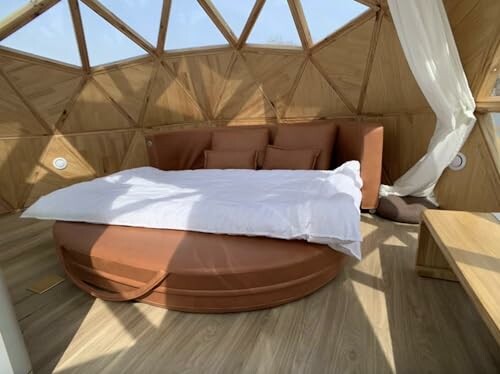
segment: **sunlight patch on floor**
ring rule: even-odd
[[[386,245],[399,246],[406,247],[407,245],[406,243],[401,240],[398,236],[392,235],[391,235],[384,240],[382,244]]]
[[[374,250],[367,256],[363,260],[358,268],[353,270],[350,279],[358,301],[362,308],[367,320],[371,327],[379,345],[385,356],[387,362],[393,372],[395,372],[394,350],[393,349],[390,331],[390,324],[381,270],[380,257],[379,250]],[[373,305],[380,306],[374,310]]]
[[[136,340],[129,332],[122,322],[126,314],[126,307],[130,308],[130,304],[109,303],[96,298],[92,304],[70,343],[59,361],[57,366],[58,370],[67,369],[72,366],[79,366],[91,360],[96,360],[95,352],[100,352],[104,356],[119,352],[134,345]],[[105,338],[100,334],[95,334],[96,329],[99,331],[107,331]],[[141,313],[141,318],[145,318]]]

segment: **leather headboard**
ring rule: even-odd
[[[315,124],[324,126],[326,122],[337,129],[330,168],[334,168],[349,160],[359,160],[361,165],[361,176],[363,180],[362,197],[362,209],[373,209],[377,207],[382,168],[383,126],[379,124],[344,121],[345,122],[318,121],[313,123],[309,123],[310,131],[314,131]],[[146,139],[149,158],[151,166],[164,170],[182,170],[203,168],[204,162],[204,151],[211,148],[212,135],[214,131],[227,131],[231,127],[206,128],[183,130],[146,135]],[[276,133],[277,125],[255,126],[270,128],[272,144]],[[305,126],[301,124],[288,124],[279,126]]]

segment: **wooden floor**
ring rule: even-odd
[[[311,296],[284,306],[264,311],[226,315],[197,315],[169,311],[141,304],[103,302],[89,297],[66,281],[42,295],[34,295],[25,289],[44,274],[62,273],[54,254],[50,223],[19,219],[13,215],[0,217],[0,265],[5,274],[36,373],[181,373],[392,373],[500,373],[500,350],[458,283],[419,278],[414,271],[418,227],[409,225],[397,225],[369,215],[362,216],[364,237],[362,262],[351,260],[338,278]]]

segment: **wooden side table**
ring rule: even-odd
[[[437,210],[426,210],[423,215],[420,231],[416,265],[416,269],[419,275],[432,278],[459,281],[462,285],[499,344],[500,344],[500,222],[492,215],[488,213],[479,213]]]

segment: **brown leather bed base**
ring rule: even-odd
[[[192,232],[66,222],[55,222],[54,231],[58,254],[69,278],[78,286],[95,297],[113,301],[123,301],[134,300],[173,310],[204,313],[221,313],[247,311],[272,307],[301,298],[315,291],[337,276],[344,263],[346,256],[326,246],[297,240],[285,240],[256,237],[217,235]]]

